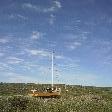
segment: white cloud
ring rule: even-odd
[[[69,70],[70,71],[76,72],[80,70],[80,62],[79,64],[80,61],[79,60],[75,60],[74,58],[74,60],[70,58],[66,57],[64,57],[63,62],[64,63],[60,63],[58,64],[59,68],[60,68],[64,71],[62,72],[67,71]]]
[[[25,3],[21,6],[23,6],[23,8],[27,8],[35,10],[35,11],[47,13],[50,12],[54,12],[61,8],[62,6],[60,2],[58,1],[53,1],[52,6],[51,6],[47,8],[48,7],[44,8],[30,3]]]
[[[36,10],[40,10],[39,9],[36,5],[32,5],[31,3],[25,3],[21,6],[23,6],[23,8],[28,8]]]
[[[12,64],[18,64],[24,61],[25,60],[14,57],[8,57],[7,59],[7,63]]]
[[[31,38],[35,40],[37,40],[43,37],[44,33],[42,33],[38,31],[33,31]]]
[[[58,59],[64,59],[65,57],[61,55],[56,55],[55,58]]]
[[[93,40],[89,42],[90,43],[86,45],[86,49],[87,48],[89,52],[92,52],[90,53],[94,55],[95,53],[95,57],[93,58],[97,59],[97,63],[98,61],[101,66],[103,65],[103,66],[107,64],[108,65],[112,65],[112,56],[111,52],[112,48],[112,43],[111,45],[112,41],[112,40],[108,40],[98,39],[93,39]]]
[[[51,13],[49,20],[49,24],[52,25],[54,24],[55,16],[52,14]]]
[[[27,20],[28,18],[20,14],[13,14],[9,15],[9,18],[12,19],[18,19]]]
[[[57,43],[53,41],[45,40],[47,44],[48,42],[48,45],[52,48],[56,47]]]
[[[7,77],[9,83],[10,82],[16,83],[20,83],[25,82],[23,83],[31,82],[35,82],[36,80],[31,77],[26,76],[22,74],[15,73],[11,72],[7,73],[4,73],[4,76]]]
[[[26,49],[27,52],[31,55],[38,56],[47,57],[51,54],[47,51],[34,49],[30,50],[31,49]]]
[[[60,37],[61,38],[63,39],[64,45],[64,46],[70,50],[74,50],[80,47],[85,44],[88,40],[88,36],[89,32],[83,31],[84,32],[80,32],[80,34],[74,34],[72,33],[68,34],[70,33],[61,34]]]
[[[107,66],[107,65],[111,66],[112,64],[112,56],[110,55],[109,55],[105,57],[104,58],[103,64]]]
[[[61,8],[62,6],[60,2],[58,1],[54,1],[54,5],[55,4],[57,8]]]
[[[53,1],[52,0],[52,5],[48,7],[42,7],[41,5],[41,7],[37,5],[35,5],[31,3],[25,3],[21,6],[24,8],[30,9],[36,11],[37,12],[44,13],[53,13],[57,11],[61,8],[62,8],[61,2],[60,2],[57,0]],[[49,24],[52,25],[53,25],[55,18],[56,17],[52,14],[51,14],[49,18]],[[20,16],[18,16],[22,18],[24,17]]]
[[[54,6],[49,8],[45,8],[41,11],[46,13],[50,12],[54,12],[56,10]]]
[[[70,42],[72,43],[68,43],[67,48],[71,50],[73,50],[81,46],[83,44],[80,42]]]
[[[29,3],[24,3],[23,6],[30,8],[36,8],[36,7]]]
[[[17,14],[17,17],[24,20],[28,19],[28,18],[20,14]]]
[[[8,71],[6,70],[10,71],[13,71],[14,69],[12,67],[5,63],[0,62],[0,71]]]
[[[62,38],[66,43],[66,41],[69,42],[82,42],[87,41],[88,37],[88,36],[90,33],[91,32],[84,31],[80,31],[80,32],[76,34],[72,33],[61,33],[63,34],[59,35],[61,39]]]
[[[43,50],[31,49],[25,49],[26,52],[30,54],[29,55],[37,56],[46,57],[51,57],[51,55],[52,53],[48,51],[41,49]],[[56,53],[54,57],[57,59],[64,59],[66,58],[62,55],[58,55]]]
[[[6,44],[5,43],[9,42],[8,39],[2,38],[0,38],[0,43]]]
[[[27,70],[30,70],[30,72],[35,69],[36,70],[38,69],[36,68],[40,68],[38,67],[42,65],[41,64],[39,65],[40,64],[35,64],[31,62],[23,62],[25,63],[21,65],[24,65],[22,66],[25,70],[29,71]]]
[[[42,75],[45,75],[43,76],[51,74],[51,71],[49,66],[39,66],[38,69],[41,74],[42,72]]]
[[[61,8],[62,6],[60,2],[58,1],[53,1],[53,2],[52,6],[48,8],[44,8],[43,11],[44,12],[54,12]]]

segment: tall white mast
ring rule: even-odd
[[[54,61],[54,55],[52,51],[52,90],[53,88],[54,84],[53,86],[53,81],[54,69],[54,64],[53,59]]]

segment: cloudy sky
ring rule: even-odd
[[[55,51],[54,64],[54,77],[55,83],[60,83],[84,85],[101,86],[112,86],[112,24],[112,0],[0,0],[0,82],[24,82],[47,83],[51,83],[51,55],[52,51]]]

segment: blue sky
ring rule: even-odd
[[[24,82],[47,83],[51,83],[51,53],[53,49],[55,51],[55,55],[54,64],[55,62],[54,72],[55,76],[54,77],[55,83],[62,83],[79,85],[102,86],[112,86],[112,43],[112,0],[51,0],[0,0],[0,82]]]

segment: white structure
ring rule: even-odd
[[[53,89],[53,88],[54,84],[53,86],[54,80],[53,82],[54,76],[54,53],[52,51],[52,83],[51,81],[52,87],[52,91]]]

